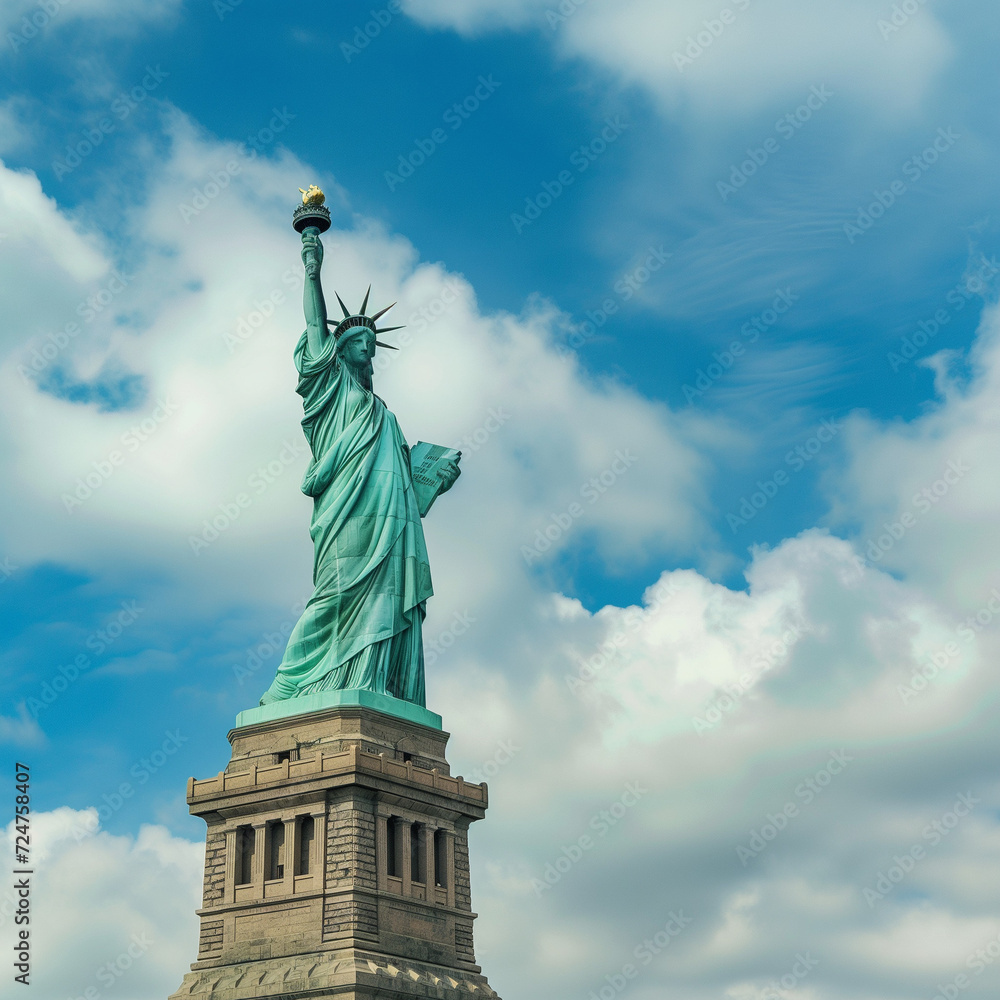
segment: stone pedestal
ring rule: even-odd
[[[448,735],[441,730],[360,706],[335,708],[241,726],[229,734],[233,755],[225,770],[206,780],[189,779],[187,797],[191,813],[203,817],[208,827],[199,957],[170,1000],[292,1000],[496,997],[474,959],[467,833],[470,823],[485,816],[488,788],[452,777],[444,754]]]

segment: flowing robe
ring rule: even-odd
[[[296,391],[304,398],[303,429],[313,455],[301,489],[315,500],[310,531],[314,546],[314,592],[292,633],[276,676],[260,704],[331,689],[361,689],[387,694],[425,706],[422,631],[425,602],[433,593],[422,526],[410,474],[409,451],[394,415],[373,392],[363,387],[337,356],[332,335],[318,358],[310,356],[304,333],[294,355],[300,378]]]

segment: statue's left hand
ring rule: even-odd
[[[461,473],[458,463],[455,461],[447,461],[438,471],[438,475],[443,484],[440,492],[443,493],[448,491],[454,484]]]

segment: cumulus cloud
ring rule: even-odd
[[[31,989],[47,997],[108,996],[123,1000],[142,1000],[174,991],[197,952],[197,923],[193,910],[200,902],[204,846],[175,837],[161,826],[143,826],[136,837],[111,835],[98,829],[96,809],[74,810],[64,807],[31,815],[32,860],[36,872],[31,878]],[[0,923],[5,941],[14,942],[16,899],[8,889],[0,908]],[[14,823],[9,824],[0,840],[0,853],[9,872],[13,867]]]
[[[487,680],[488,653],[461,651],[440,706],[454,726],[461,767],[492,776],[493,816],[478,834],[480,922],[492,946],[527,958],[500,988],[516,994],[552,970],[580,996],[611,984],[629,961],[641,970],[631,989],[639,997],[760,997],[791,982],[800,995],[833,998],[925,995],[965,974],[975,996],[996,991],[1000,928],[988,900],[998,889],[1000,836],[995,814],[1000,788],[991,767],[998,745],[983,708],[994,703],[1000,605],[994,568],[998,545],[990,514],[997,502],[988,456],[996,449],[997,310],[988,308],[968,360],[936,358],[939,397],[916,420],[881,422],[857,413],[847,422],[844,454],[826,481],[833,523],[851,528],[852,542],[816,529],[752,555],[745,592],[733,591],[689,570],[666,573],[646,594],[643,607],[587,610],[559,596],[540,609],[523,644],[536,670],[526,692]],[[644,943],[680,908],[694,921],[648,966]],[[486,717],[467,721],[459,708],[486,692],[491,706]],[[626,810],[619,803],[631,781],[648,792]]]
[[[10,554],[19,562],[57,559],[90,566],[143,560],[166,567],[209,596],[225,578],[226,599],[282,599],[293,578],[308,579],[307,502],[297,488],[306,461],[290,354],[301,330],[301,266],[287,211],[304,168],[287,155],[268,162],[202,138],[179,116],[170,125],[174,150],[133,219],[148,241],[141,259],[113,261],[65,223],[51,224],[51,206],[31,177],[5,171],[0,182],[19,197],[19,239],[0,246],[0,254],[33,261],[47,253],[54,276],[26,272],[22,289],[54,282],[63,293],[34,306],[24,297],[16,304],[3,368],[5,437],[0,447],[18,473]],[[374,282],[373,303],[398,302],[402,350],[378,372],[378,385],[411,437],[457,444],[464,451],[463,506],[453,510],[446,538],[433,517],[427,523],[446,566],[458,548],[472,552],[481,566],[510,567],[522,575],[584,536],[608,559],[638,560],[648,547],[692,553],[712,536],[703,518],[705,467],[691,440],[712,430],[610,382],[594,381],[551,343],[555,310],[544,303],[529,304],[521,315],[481,315],[468,282],[437,264],[420,263],[410,244],[361,219],[327,234],[326,283],[350,299]],[[497,583],[487,572],[468,589],[491,592]],[[480,516],[487,507],[494,512],[485,530]]]
[[[605,988],[630,962],[642,971],[630,989],[636,997],[751,998],[793,975],[800,995],[833,998],[924,995],[994,934],[989,908],[999,888],[995,735],[974,714],[989,698],[997,641],[987,622],[965,632],[943,581],[952,575],[975,604],[995,563],[996,535],[987,527],[997,356],[992,315],[986,319],[963,382],[940,366],[940,400],[916,422],[883,425],[858,414],[849,423],[837,479],[827,483],[835,524],[859,510],[861,526],[852,542],[817,528],[751,555],[744,591],[725,587],[694,569],[658,571],[713,551],[704,511],[711,470],[703,454],[732,440],[714,421],[679,416],[615,382],[596,380],[553,345],[556,307],[534,300],[519,313],[483,314],[466,279],[420,259],[409,242],[350,212],[346,195],[326,178],[337,223],[327,237],[326,282],[352,304],[371,280],[378,305],[398,299],[400,352],[381,364],[376,383],[410,436],[462,447],[465,476],[426,521],[437,589],[425,633],[436,644],[428,697],[453,731],[454,770],[491,780],[492,813],[472,834],[480,958],[500,995],[582,995]],[[5,291],[12,311],[1,369],[7,546],[19,566],[54,557],[100,575],[146,565],[176,584],[178,613],[222,614],[228,601],[288,607],[309,581],[308,504],[297,492],[303,464],[290,350],[301,329],[297,238],[288,225],[289,197],[308,170],[285,153],[265,161],[202,135],[179,115],[167,120],[171,152],[151,169],[146,201],[131,208],[132,258],[115,258],[100,237],[68,222],[31,175],[0,171],[0,203],[11,218],[23,280]],[[60,992],[86,987],[94,957],[121,955],[136,927],[170,942],[121,979],[137,996],[172,990],[192,957],[200,848],[148,827],[134,840],[99,833],[77,843],[70,832],[82,814],[59,809],[43,822],[52,885],[69,887],[55,928],[71,945],[47,959]],[[641,607],[588,609],[553,585],[559,559],[592,549],[610,568],[655,564]],[[879,560],[865,557],[865,539],[958,457],[971,466]],[[142,380],[132,400],[102,399],[112,371]],[[55,366],[97,395],[84,403],[45,379]],[[171,668],[165,656],[115,662],[116,674]]]
[[[936,354],[925,363],[936,368],[938,397],[917,420],[882,423],[857,413],[846,426],[851,462],[829,481],[836,518],[850,518],[862,524],[859,547],[869,562],[905,576],[934,594],[963,620],[994,600],[993,591],[999,582],[993,563],[981,553],[996,551],[1000,538],[995,514],[1000,498],[1000,477],[989,457],[999,444],[997,391],[1000,368],[1000,313],[994,303],[984,310],[978,337],[967,359],[950,354]],[[887,362],[886,378],[901,377],[892,373]]]
[[[999,784],[987,764],[996,752],[995,735],[966,720],[993,688],[988,664],[998,655],[997,637],[985,632],[960,640],[948,611],[913,586],[861,565],[849,543],[814,530],[756,555],[747,572],[749,591],[736,593],[688,570],[667,573],[648,591],[642,608],[603,608],[594,615],[560,598],[530,640],[537,673],[524,692],[502,684],[483,685],[483,672],[453,671],[440,707],[454,729],[458,769],[491,776],[492,816],[474,834],[480,931],[505,975],[496,987],[512,996],[551,976],[569,996],[598,992],[630,963],[641,971],[630,990],[640,997],[759,998],[798,968],[801,995],[830,998],[918,995],[966,970],[967,958],[997,939],[998,927],[987,899],[1000,887]],[[653,960],[647,946],[678,911],[692,921]],[[486,691],[491,711],[471,721],[461,709]],[[985,966],[975,980],[984,989],[995,988],[997,976]]]

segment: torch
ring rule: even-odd
[[[331,224],[330,210],[324,205],[325,196],[322,190],[315,185],[310,185],[308,189],[299,189],[302,194],[302,204],[297,207],[293,214],[293,228],[303,236],[318,236],[330,228]],[[306,255],[305,264],[307,276],[313,279],[317,277],[319,272],[319,263],[314,250],[309,250]]]

